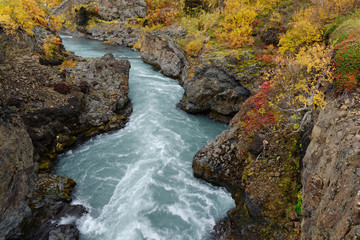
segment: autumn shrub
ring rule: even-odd
[[[32,35],[32,28],[36,25],[47,26],[46,15],[43,8],[39,5],[38,1],[34,0],[0,0],[0,24],[3,28],[9,35],[14,34],[16,29],[22,29]]]
[[[308,45],[314,42],[318,42],[323,40],[325,30],[331,22],[339,16],[346,14],[352,11],[357,7],[360,6],[360,0],[312,0],[310,4],[299,10],[293,17],[288,26],[288,30],[280,39],[279,46],[280,44],[280,52],[284,53],[287,52],[296,52],[300,47]]]
[[[55,36],[51,37],[50,37],[47,35],[45,40],[44,41],[43,48],[45,56],[46,59],[50,59],[53,58],[56,53],[60,51],[60,47],[62,44],[61,39]]]
[[[64,0],[42,0],[48,7],[52,8],[60,5],[63,1]]]
[[[279,51],[283,53],[286,51],[294,52],[299,49],[300,46],[311,44],[313,42],[317,42],[322,40],[323,35],[321,27],[322,26],[317,23],[312,22],[312,16],[309,11],[303,11],[294,16],[294,22],[290,25],[291,27],[280,39],[279,43],[280,47]]]
[[[185,51],[186,49],[187,53],[193,56],[198,56],[200,52],[203,45],[203,43],[202,39],[194,39],[196,40],[189,42],[185,47]]]
[[[356,30],[345,39],[336,44],[334,48],[336,52],[334,66],[335,79],[334,84],[337,89],[341,91],[344,90],[353,90],[358,85],[358,81],[360,78],[360,29]]]
[[[147,15],[143,21],[143,25],[150,26],[160,26],[164,25],[167,26],[171,25],[179,13],[178,10],[178,4],[176,1],[166,0],[147,0]]]
[[[272,57],[268,54],[261,54],[263,55],[259,55],[255,57],[260,60],[264,63],[266,64],[270,64],[274,62],[273,61]]]
[[[72,59],[67,60],[63,61],[64,62],[60,65],[58,66],[61,68],[75,68],[76,66],[76,61]]]
[[[216,27],[218,23],[218,17],[219,13],[216,11],[211,13],[204,11],[199,11],[195,14],[187,15],[182,17],[180,23],[182,27],[186,30],[187,34],[183,39],[179,39],[180,44],[182,45],[189,55],[195,57],[199,55],[201,50],[205,47],[207,49],[212,47],[208,44],[206,47],[203,45],[205,37],[209,37],[209,35]]]
[[[247,99],[244,106],[246,106],[245,114],[240,118],[239,125],[242,130],[241,135],[254,134],[265,128],[273,126],[278,120],[278,111],[268,99],[268,95],[272,94],[272,90],[270,85],[270,81],[265,81],[260,88],[258,93],[254,96]]]
[[[253,1],[243,0],[229,0],[225,2],[225,8],[223,12],[222,12],[220,25],[221,29],[217,36],[220,42],[234,48],[241,47],[245,45],[252,44],[254,40],[251,34],[253,30],[253,24],[257,17],[259,13],[266,9],[272,9],[280,0],[272,0],[268,1],[260,0]]]
[[[331,51],[325,49],[325,45],[315,44],[306,48],[301,48],[299,52],[294,57],[284,56],[275,58],[276,66],[269,73],[265,75],[265,79],[269,79],[271,81],[274,93],[270,100],[275,107],[281,111],[284,118],[280,128],[284,129],[288,129],[296,132],[300,130],[311,121],[313,110],[318,107],[324,109],[326,105],[325,96],[322,90],[327,84],[333,82],[333,73],[331,67]]]
[[[256,132],[264,128],[274,131],[282,131],[299,132],[305,126],[311,122],[313,110],[317,107],[324,109],[326,105],[325,96],[321,89],[333,80],[333,73],[331,69],[331,57],[330,50],[325,50],[325,46],[318,44],[300,49],[299,53],[292,57],[288,56],[279,56],[274,58],[275,66],[264,75],[264,83],[257,94],[249,99],[246,103],[250,108],[242,118],[240,124],[245,133],[252,131]]]

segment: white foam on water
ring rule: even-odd
[[[77,225],[79,230],[82,234],[92,236],[100,236],[108,232],[109,230],[104,224],[98,221],[89,215],[86,215],[77,220]]]
[[[58,223],[57,225],[65,225],[75,223],[77,220],[77,218],[72,216],[67,216],[62,218],[61,218]]]

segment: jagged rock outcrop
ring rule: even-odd
[[[87,37],[102,41],[130,47],[134,47],[142,37],[143,33],[141,29],[129,26],[128,22],[139,17],[145,17],[147,9],[146,2],[142,0],[120,1],[116,1],[104,0],[96,2],[96,9],[93,1],[85,0],[66,0],[53,10],[53,14],[66,16],[67,21],[70,23],[69,29],[67,29],[68,33],[74,35],[86,35]],[[89,24],[89,20],[93,19],[96,23]],[[73,9],[75,9],[75,15]],[[100,21],[96,19],[102,19]],[[75,30],[78,31],[74,33]]]
[[[343,99],[335,100],[328,105],[325,110],[321,112],[311,134],[312,140],[307,150],[306,155],[303,160],[302,182],[303,184],[303,198],[302,213],[303,217],[302,226],[302,239],[306,240],[311,239],[358,239],[360,235],[359,199],[358,194],[360,190],[360,98],[359,90]]]
[[[74,83],[84,95],[82,100],[83,108],[79,118],[81,126],[85,126],[98,127],[107,124],[108,130],[119,128],[123,126],[125,120],[131,111],[131,105],[127,95],[129,91],[129,78],[130,62],[127,60],[118,60],[110,53],[108,53],[101,58],[78,63],[76,68],[67,70],[67,84]]]
[[[174,40],[167,36],[163,34],[155,32],[151,32],[146,34],[141,48],[141,54],[143,61],[150,64],[160,68],[163,74],[173,78],[178,79],[180,84],[183,84],[187,77],[187,73],[186,69],[187,65],[187,61],[184,54],[182,48],[178,47]]]
[[[185,92],[180,104],[181,108],[187,112],[194,113],[214,112],[221,115],[231,117],[240,110],[241,103],[250,96],[250,92],[231,76],[224,71],[216,67],[208,67],[210,68],[197,69],[193,78],[187,81],[184,86]],[[221,118],[217,119],[221,121]]]
[[[58,176],[51,174],[39,174],[36,183],[35,189],[29,205],[32,207],[32,214],[22,223],[21,232],[13,232],[7,239],[15,240],[40,239],[38,240],[57,239],[78,239],[79,235],[79,231],[76,227],[75,220],[81,217],[86,211],[84,207],[80,205],[68,205],[71,200],[70,195],[76,183],[71,179]],[[63,218],[71,218],[74,220],[61,224],[60,221]]]
[[[104,41],[118,44],[124,46],[133,47],[139,40],[143,34],[141,30],[129,26],[124,22],[114,22],[112,23],[99,23],[92,27],[88,28],[87,32],[90,36],[92,38],[100,41]]]
[[[253,52],[244,50],[235,56],[229,55],[224,57],[213,56],[202,61],[205,62],[195,69],[195,73],[193,77],[185,82],[184,87],[185,90],[184,95],[179,105],[182,109],[190,113],[205,113],[211,118],[224,123],[229,123],[232,117],[239,111],[242,104],[248,97],[256,91],[259,81],[256,81],[263,72],[264,64],[253,55]]]
[[[109,0],[99,0],[96,4],[98,7],[98,13],[101,18],[105,20],[109,21],[117,19],[124,20],[131,18],[144,17],[147,11],[147,5],[145,0],[123,0],[119,1]],[[74,0],[74,6],[82,5],[86,5],[94,1],[90,0]]]
[[[34,172],[35,168],[35,164],[33,161],[33,146],[30,138],[26,131],[23,123],[20,117],[12,115],[0,107],[0,177],[0,239],[4,239],[7,234],[21,223],[25,217],[31,216],[31,211],[26,201],[26,200],[31,193],[35,182],[35,176]]]
[[[295,136],[289,138],[278,133],[265,132],[249,137],[239,137],[241,133],[238,123],[244,113],[240,110],[235,116],[230,124],[228,129],[196,153],[192,165],[195,176],[213,184],[225,187],[232,195],[237,206],[227,213],[227,217],[222,220],[214,227],[213,236],[216,239],[267,239],[267,236],[271,236],[275,239],[299,239],[300,227],[300,218],[295,210],[297,198],[297,184],[299,184],[299,150],[296,146],[297,140]]]

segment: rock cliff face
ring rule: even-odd
[[[101,41],[104,41],[118,44],[124,46],[132,47],[141,39],[142,31],[138,29],[133,28],[129,26],[124,22],[116,22],[112,23],[100,23],[88,29],[87,32],[91,38]]]
[[[83,94],[82,102],[83,106],[82,112],[79,117],[80,123],[83,126],[99,127],[107,123],[108,130],[110,130],[122,127],[126,118],[131,113],[131,105],[127,95],[129,91],[129,83],[128,85],[130,64],[128,60],[116,60],[112,54],[108,53],[101,58],[96,60],[91,60],[78,63],[76,68],[72,69],[67,69],[67,75],[66,84],[76,86],[74,90],[80,90]]]
[[[141,38],[143,33],[140,29],[129,26],[128,22],[146,15],[147,9],[146,1],[140,0],[121,1],[105,0],[97,1],[94,6],[94,1],[84,0],[67,0],[62,2],[60,6],[56,7],[52,12],[56,15],[61,15],[65,16],[68,22],[70,34],[74,35],[74,31],[78,31],[75,34],[83,35],[100,41],[104,41],[126,46],[133,47]],[[97,23],[89,25],[90,20],[94,21]]]
[[[167,76],[178,79],[180,84],[184,86],[185,93],[178,106],[189,113],[197,113],[208,114],[209,117],[221,122],[228,123],[231,119],[239,110],[241,105],[251,94],[251,93],[257,86],[256,79],[261,75],[263,64],[248,51],[241,52],[239,56],[216,57],[215,55],[200,61],[205,62],[195,69],[195,74],[191,79],[187,79],[187,72],[189,68],[186,58],[186,52],[174,42],[174,38],[182,37],[187,34],[178,27],[173,26],[166,30],[148,33],[146,34],[141,46],[141,54],[144,62],[151,64],[161,69],[162,73]],[[241,66],[240,70],[233,66]],[[248,89],[243,86],[250,87]]]
[[[128,90],[128,82],[130,63],[126,60],[118,61],[110,53],[99,59],[76,59],[80,62],[73,68],[68,67],[59,72],[57,67],[51,67],[40,64],[40,57],[33,52],[41,48],[40,41],[19,32],[19,40],[15,41],[3,34],[0,34],[0,49],[5,53],[0,65],[0,175],[2,182],[0,186],[1,190],[0,200],[0,239],[58,239],[77,238],[78,232],[74,222],[58,226],[58,220],[66,215],[78,217],[86,211],[80,206],[70,206],[70,195],[74,184],[73,180],[49,174],[37,175],[38,171],[48,172],[56,155],[76,141],[86,139],[99,133],[123,127],[132,109],[131,104],[127,96]]]
[[[174,78],[178,79],[180,84],[183,84],[187,77],[187,72],[186,68],[187,66],[187,61],[185,57],[184,53],[182,49],[178,47],[174,40],[167,36],[163,34],[159,33],[147,33],[141,47],[141,54],[143,61],[152,65],[159,67],[164,75]]]
[[[257,59],[253,55],[252,51],[243,51],[235,56],[229,55],[225,57],[211,56],[207,59],[201,59],[204,63],[195,69],[195,73],[193,77],[185,82],[184,87],[185,90],[184,95],[179,105],[182,109],[190,113],[201,113],[206,114],[211,118],[224,123],[229,123],[233,116],[239,111],[242,104],[256,89],[259,83],[256,81],[263,71],[263,64]]]
[[[242,103],[250,96],[250,92],[231,76],[223,70],[213,66],[208,68],[198,69],[196,71],[194,77],[187,81],[184,86],[185,92],[180,104],[181,108],[190,113],[205,113],[209,112],[216,116],[216,113],[225,117],[214,118],[220,121],[222,120],[227,123],[229,121],[226,117],[230,118],[239,111]]]
[[[143,17],[146,15],[147,7],[145,0],[116,0],[118,1],[112,0],[100,0],[96,3],[98,7],[98,13],[101,18],[108,21],[115,20],[115,19],[126,20],[130,18]],[[92,2],[94,2],[90,0],[74,0],[74,6],[82,5],[86,5]]]
[[[2,114],[0,120],[0,189],[0,239],[4,239],[7,234],[21,223],[24,218],[31,215],[31,211],[25,200],[31,195],[35,182],[35,173],[34,175],[35,164],[33,161],[33,146],[30,138],[26,131],[21,119],[21,118],[14,116],[0,108]]]
[[[193,170],[195,176],[213,184],[225,187],[232,195],[237,206],[228,212],[228,216],[215,226],[213,234],[216,239],[267,239],[270,235],[276,239],[298,239],[300,231],[300,219],[295,210],[297,191],[296,185],[300,184],[298,163],[299,159],[299,150],[296,146],[297,137],[289,138],[279,134],[264,133],[248,138],[238,138],[241,130],[237,124],[243,113],[240,109],[231,122],[228,129],[221,134],[213,141],[197,152],[193,160]]]
[[[340,99],[333,102],[326,107],[326,110],[321,112],[312,132],[312,140],[307,150],[306,155],[303,160],[303,171],[302,175],[303,191],[303,203],[302,212],[303,216],[302,227],[302,239],[356,239],[360,237],[360,216],[359,212],[360,198],[360,122],[359,118],[360,98],[359,91],[344,99]]]

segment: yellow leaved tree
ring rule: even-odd
[[[218,35],[219,41],[228,43],[232,47],[241,47],[245,45],[253,43],[253,38],[251,34],[253,30],[251,25],[255,20],[259,13],[266,9],[271,9],[280,0],[227,0],[225,3],[225,8],[223,12],[222,11],[220,26],[222,27],[222,31]]]
[[[296,132],[300,131],[300,129],[311,121],[313,110],[317,107],[324,109],[326,105],[325,97],[322,88],[333,81],[333,73],[331,69],[331,51],[325,49],[325,45],[315,44],[306,48],[301,48],[298,54],[293,57],[284,56],[280,56],[275,59],[276,65],[265,77],[271,84],[271,88],[272,94],[268,94],[268,99],[275,108],[282,112],[282,121],[279,122],[279,129],[285,130],[289,129]]]
[[[18,29],[20,28],[24,30],[30,34],[32,34],[32,28],[36,25],[47,26],[46,13],[45,15],[44,9],[40,6],[38,1],[34,0],[0,0],[0,25],[5,31],[7,33],[11,35]]]
[[[279,45],[280,45],[279,51],[283,53],[288,52],[294,53],[301,47],[310,44],[314,42],[318,42],[323,40],[324,31],[335,18],[341,15],[347,14],[357,7],[360,7],[360,0],[311,0],[309,5],[304,8],[299,10],[293,17],[293,21],[289,22],[288,30],[280,39]]]

